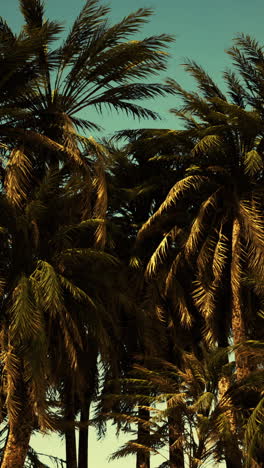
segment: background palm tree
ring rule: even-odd
[[[175,83],[175,88],[183,99],[183,110],[173,111],[186,121],[186,130],[179,131],[181,141],[186,137],[188,147],[191,139],[193,143],[191,153],[193,161],[187,169],[185,177],[175,184],[160,207],[142,228],[139,234],[140,239],[161,221],[165,236],[148,264],[148,272],[152,275],[167,258],[169,263],[165,289],[168,294],[175,288],[179,273],[185,266],[192,265],[193,273],[193,300],[205,323],[204,337],[208,341],[221,343],[224,323],[226,337],[230,327],[235,345],[247,338],[246,329],[251,330],[257,320],[257,315],[246,317],[241,305],[242,295],[253,298],[254,303],[262,302],[262,292],[251,287],[244,277],[262,276],[263,264],[261,258],[263,230],[262,221],[260,213],[262,201],[261,174],[255,162],[262,159],[261,144],[263,137],[263,121],[256,111],[246,110],[241,106],[228,102],[217,87],[201,68],[191,61],[185,66],[197,80],[203,97],[195,93],[188,93]],[[249,364],[237,357],[236,363],[238,378],[242,378],[249,370]],[[188,218],[184,231],[177,215],[187,208]],[[186,314],[182,308],[182,320],[188,325],[190,318],[185,307]],[[223,304],[227,314],[223,316]],[[217,316],[217,311],[221,311],[221,317]],[[221,320],[221,333],[219,333],[219,324]]]
[[[182,108],[172,111],[185,122],[186,129],[177,131],[155,131],[123,132],[122,136],[128,134],[135,145],[146,143],[145,150],[146,159],[167,163],[174,160],[175,169],[179,163],[179,171],[175,170],[176,183],[160,207],[145,224],[139,233],[139,240],[147,239],[142,248],[142,262],[148,257],[147,250],[155,243],[159,243],[148,264],[147,271],[150,281],[164,284],[163,292],[166,312],[173,311],[171,323],[179,329],[179,320],[183,328],[185,346],[198,351],[199,341],[204,340],[209,346],[213,343],[221,347],[227,346],[231,331],[231,342],[237,344],[257,335],[262,328],[262,321],[259,315],[262,306],[263,248],[263,225],[261,211],[263,205],[262,172],[263,119],[260,110],[252,107],[253,101],[233,72],[226,72],[224,76],[232,101],[230,102],[202,68],[190,60],[185,67],[197,80],[200,94],[186,91],[175,82],[169,81],[183,101]],[[227,450],[225,454],[227,466],[237,466],[241,457],[239,446],[241,421],[232,425],[232,437],[224,439]],[[238,380],[245,378],[254,368],[255,363],[236,348],[236,374]],[[248,37],[237,40],[247,53],[247,58],[258,45]],[[231,49],[241,69],[242,59],[238,49]],[[188,329],[195,334],[195,339],[187,343]],[[228,379],[224,376],[219,382],[219,391]],[[259,67],[260,61],[252,59],[254,66]],[[171,344],[175,346],[178,337],[174,336]],[[261,74],[258,67],[259,85],[260,90]],[[172,175],[168,167],[167,179]],[[144,183],[139,189],[148,189]]]
[[[1,371],[2,419],[10,425],[2,459],[2,467],[38,464],[37,455],[28,447],[31,433],[38,430],[55,430],[65,435],[67,468],[86,468],[91,404],[101,394],[98,409],[114,420],[119,430],[134,431],[135,439],[128,442],[115,456],[137,453],[137,467],[150,467],[150,454],[169,444],[169,460],[161,464],[184,468],[187,462],[194,468],[212,456],[218,461],[225,460],[228,468],[260,463],[263,456],[263,400],[260,393],[263,383],[261,344],[248,344],[248,338],[262,339],[263,301],[263,115],[263,52],[258,43],[247,36],[240,35],[229,52],[240,74],[227,71],[224,75],[227,91],[226,96],[201,67],[189,60],[184,67],[196,80],[199,92],[188,92],[171,79],[166,84],[150,83],[150,76],[166,69],[166,49],[172,39],[169,35],[152,36],[139,41],[131,40],[153,12],[142,8],[111,27],[107,21],[109,9],[95,0],[87,1],[62,46],[51,48],[62,27],[56,22],[44,20],[44,6],[40,0],[20,0],[20,7],[26,23],[17,37],[4,21],[0,22],[0,60],[4,73],[0,85],[1,184],[0,203]],[[101,113],[104,106],[141,118],[158,118],[157,114],[137,102],[167,94],[178,94],[182,104],[173,111],[185,124],[182,130],[127,130],[116,135],[124,146],[86,136],[86,131],[97,131],[101,128],[82,113],[93,106]],[[228,360],[226,347],[234,344],[235,366]],[[101,433],[106,429],[100,413],[96,420]],[[79,431],[78,464],[75,434],[76,427]],[[162,400],[166,406],[165,410],[152,406]]]
[[[2,23],[2,42],[5,55],[17,44],[17,57],[25,53],[25,59],[21,63],[21,93],[10,94],[14,69],[11,56],[4,102],[12,105],[11,119],[4,108],[1,132],[6,161],[2,169],[3,176],[2,203],[7,214],[2,220],[2,230],[7,248],[3,255],[4,268],[3,273],[2,309],[6,318],[3,324],[3,374],[7,384],[7,407],[10,429],[2,465],[22,466],[27,452],[28,440],[37,419],[40,428],[56,426],[46,402],[46,393],[49,387],[58,383],[52,381],[50,367],[54,343],[66,352],[70,392],[64,392],[64,398],[74,398],[72,382],[80,370],[79,358],[89,336],[100,338],[97,350],[103,360],[110,355],[110,340],[117,347],[114,314],[118,310],[113,300],[106,308],[101,292],[106,286],[101,262],[114,265],[113,257],[99,251],[105,244],[105,220],[107,197],[104,170],[106,155],[103,148],[92,139],[79,135],[76,131],[99,128],[94,123],[80,118],[78,113],[90,105],[100,110],[103,104],[139,117],[157,118],[157,114],[132,101],[158,96],[172,91],[169,85],[142,83],[142,79],[165,69],[167,55],[162,51],[172,39],[168,34],[137,41],[126,41],[130,35],[136,33],[151,14],[151,10],[141,9],[112,27],[106,21],[109,9],[92,0],[86,3],[64,44],[54,51],[50,51],[50,43],[61,29],[58,23],[45,21],[43,3],[38,0],[20,0],[20,7],[25,19],[23,31],[17,40],[6,24]],[[89,295],[92,273],[87,279],[86,270],[94,262],[94,272],[98,279],[93,300]],[[87,310],[100,310],[95,324],[91,314],[87,318]],[[28,360],[34,349],[34,363]],[[46,377],[40,386],[40,372]],[[30,86],[23,86],[32,75]],[[78,286],[75,282],[73,272],[78,275]],[[24,400],[28,402],[22,409]]]

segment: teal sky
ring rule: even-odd
[[[231,45],[236,34],[241,32],[253,35],[257,40],[264,42],[263,32],[264,0],[222,0],[218,2],[214,0],[135,0],[131,2],[127,0],[108,0],[104,2],[112,7],[111,20],[116,22],[129,13],[141,7],[149,7],[154,9],[154,14],[149,24],[145,25],[141,37],[163,33],[173,34],[176,42],[170,46],[171,55],[167,72],[161,78],[172,77],[188,88],[193,86],[192,79],[187,76],[181,66],[186,57],[194,59],[221,85],[221,72],[232,63],[225,52]],[[89,110],[89,117],[104,127],[106,135],[112,134],[114,131],[126,128],[153,127],[175,128],[177,124],[176,119],[167,111],[177,105],[177,98],[172,96],[154,101],[149,101],[148,106],[160,112],[162,120],[154,122],[150,120],[140,122],[120,114],[112,113],[106,110],[103,116],[97,115],[94,110]],[[61,21],[67,29],[84,4],[84,0],[46,0],[46,16]],[[1,6],[0,13],[14,29],[18,29],[21,23],[21,16],[18,10],[18,0],[4,0]]]
[[[221,72],[231,64],[225,50],[230,47],[236,34],[241,32],[250,34],[260,42],[264,44],[264,30],[263,26],[264,12],[264,0],[223,0],[219,1],[207,0],[134,0],[130,2],[126,0],[113,0],[105,3],[110,4],[112,8],[111,19],[117,21],[129,13],[141,7],[151,7],[156,11],[149,24],[144,27],[144,35],[153,35],[163,33],[175,34],[175,42],[170,49],[171,54],[168,70],[164,75],[175,79],[187,88],[192,88],[192,80],[187,77],[180,66],[185,57],[192,58],[205,68],[208,73],[221,85]],[[160,112],[162,120],[158,122],[146,121],[139,122],[122,115],[112,114],[106,112],[101,116],[91,112],[89,118],[94,120],[105,128],[105,136],[123,128],[153,127],[176,128],[177,123],[168,111],[171,107],[177,107],[177,98],[172,96],[149,103],[151,108]],[[118,447],[114,434],[114,430],[110,430],[106,440],[102,442],[96,442],[96,436],[92,434],[90,444],[91,449],[90,460],[90,468],[105,468],[109,466],[113,468],[134,468],[135,463],[132,458],[111,463],[107,462],[107,456]],[[47,12],[46,17],[56,19],[64,23],[67,29],[83,5],[85,0],[46,0]],[[17,0],[1,0],[0,15],[16,30],[21,26],[21,19]],[[33,438],[33,446],[43,452],[47,452],[64,457],[64,450],[62,442],[54,436],[44,438],[38,436]],[[154,458],[152,468],[156,467],[159,463],[158,459]],[[120,444],[125,441],[121,439]]]

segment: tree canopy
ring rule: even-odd
[[[234,67],[224,73],[224,92],[201,66],[191,59],[183,67],[195,80],[196,90],[187,90],[171,77],[162,82],[159,73],[166,70],[171,35],[164,34],[138,39],[139,32],[152,15],[152,9],[141,8],[112,26],[108,20],[110,9],[96,0],[88,0],[73,24],[67,37],[57,45],[63,29],[60,23],[46,18],[42,0],[19,0],[19,6],[25,22],[17,35],[4,20],[0,19],[0,60],[2,67],[0,117],[0,293],[1,297],[0,338],[1,464],[2,468],[49,467],[51,463],[68,468],[88,468],[88,427],[94,425],[100,437],[107,436],[107,421],[112,421],[117,430],[128,434],[128,442],[112,455],[112,460],[135,453],[137,468],[150,468],[150,455],[161,454],[166,447],[169,455],[159,468],[197,468],[211,462],[231,468],[262,467],[264,454],[263,384],[264,224],[263,160],[264,156],[264,48],[248,35],[240,34],[228,51]],[[157,119],[159,115],[148,107],[148,100],[166,95],[175,103],[171,113],[182,121],[182,128],[174,129],[141,128],[116,132],[111,139],[105,137],[101,124],[89,120],[89,109],[95,107],[100,123],[106,107],[142,119]],[[48,456],[45,465],[30,445],[31,434],[39,432],[60,434],[65,438],[66,460]],[[97,140],[86,132],[101,132]]]

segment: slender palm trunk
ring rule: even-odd
[[[225,412],[225,416],[228,422],[229,426],[229,433],[224,441],[224,448],[225,456],[226,468],[242,468],[242,454],[238,444],[237,435],[237,427],[235,413],[231,409]],[[230,387],[230,377],[223,375],[219,380],[218,384],[219,402],[225,406],[229,404],[229,402],[226,397],[224,403],[221,402],[224,396]],[[230,409],[232,406],[232,402],[230,401]]]
[[[199,460],[201,459],[204,452],[206,448],[206,440],[202,438],[200,438],[198,446],[195,455],[195,459],[194,457],[192,461],[191,459],[191,464],[190,468],[199,468],[200,465],[201,467],[201,464]]]
[[[88,468],[88,435],[89,429],[88,424],[90,409],[90,401],[88,401],[83,404],[81,411],[81,413],[80,422],[81,424],[79,432],[79,438],[78,459],[78,468]]]
[[[66,454],[66,468],[77,468],[77,460],[76,443],[75,428],[74,424],[75,418],[74,395],[71,387],[71,383],[65,385],[65,393],[64,397],[65,411],[65,432]]]
[[[83,388],[84,390],[81,401],[80,422],[79,436],[78,457],[78,468],[88,468],[88,459],[89,437],[89,427],[88,422],[90,415],[91,405],[94,395],[96,395],[97,387],[98,370],[97,368],[98,350],[97,341],[90,337],[86,344],[86,348],[79,355],[79,364],[85,383]]]
[[[235,219],[233,223],[232,236],[232,250],[231,273],[231,322],[234,346],[245,341],[246,336],[244,318],[242,313],[241,294],[241,268],[240,264],[241,260],[240,235],[240,227],[238,219]],[[230,409],[225,414],[229,425],[229,435],[224,439],[226,468],[242,468],[242,454],[238,444],[236,416],[234,412]],[[248,371],[247,363],[241,355],[240,349],[235,349],[236,369],[236,374],[237,380],[241,379],[247,375]],[[223,400],[223,397],[230,388],[230,376],[224,375],[219,379],[218,388],[220,405],[224,405],[225,406],[229,404],[228,399]],[[232,403],[230,400],[230,407],[232,409]]]
[[[77,468],[76,449],[75,429],[68,429],[65,431],[66,449],[66,467],[69,468]]]
[[[170,468],[184,468],[184,455],[183,446],[181,440],[183,434],[183,430],[181,422],[181,416],[178,410],[174,409],[173,414],[168,417],[169,433],[169,454]]]
[[[231,468],[236,466],[236,465],[240,468],[242,467],[242,454],[239,448],[237,437],[237,428],[236,417],[235,413],[232,409],[232,402],[225,396],[231,386],[231,382],[230,375],[223,373],[218,381],[218,400],[220,406],[225,406],[230,403],[228,411],[225,411],[226,420],[229,425],[229,433],[227,437],[223,440],[225,457],[226,468]],[[218,344],[220,348],[226,349],[229,344],[227,335],[223,335],[220,336]],[[228,364],[228,354],[223,359],[222,366]]]
[[[33,415],[31,406],[26,387],[21,375],[19,379],[16,383],[16,393],[17,401],[19,401],[15,415],[10,415],[9,420],[9,430],[3,456],[1,466],[1,468],[23,468],[28,451],[30,438],[33,428]]]
[[[242,311],[241,296],[241,268],[240,264],[241,260],[240,235],[240,227],[239,222],[236,218],[233,223],[232,240],[232,253],[231,276],[232,302],[232,329],[234,345],[242,344],[246,339],[246,334],[245,323]],[[236,373],[238,381],[247,376],[250,371],[248,359],[242,355],[240,349],[235,349],[236,367]]]
[[[137,453],[136,464],[136,468],[150,468],[150,453],[142,452],[144,451],[140,451]],[[144,445],[148,445],[149,432],[148,428],[139,423],[138,426],[138,443]],[[138,417],[143,420],[148,421],[150,416],[149,411],[141,407],[138,411]]]

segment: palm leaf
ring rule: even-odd
[[[32,176],[32,164],[30,160],[26,155],[23,150],[23,148],[16,148],[12,153],[6,169],[6,176],[4,181],[6,194],[11,203],[16,206],[20,206],[23,202],[26,199],[30,180]]]
[[[154,215],[151,216],[147,222],[143,225],[138,234],[138,241],[144,238],[154,225],[161,217],[170,208],[174,205],[182,198],[187,195],[191,191],[198,191],[201,186],[207,182],[207,177],[195,175],[191,175],[183,179],[175,184],[168,194],[165,200],[161,205]]]
[[[258,152],[258,151],[253,149],[245,154],[244,161],[245,169],[245,173],[251,175],[249,176],[253,176],[263,169],[263,161],[261,156]]]
[[[10,329],[12,340],[22,343],[25,343],[30,340],[41,334],[42,330],[42,320],[41,313],[38,307],[35,303],[30,281],[25,275],[22,275],[18,281],[16,286],[13,291],[12,297],[12,301],[9,307],[10,320],[11,322]]]

